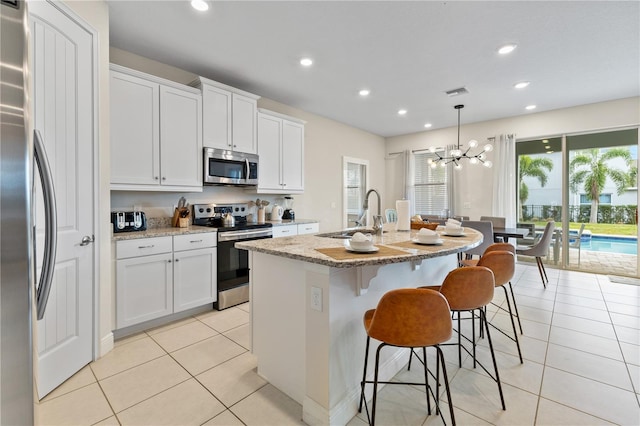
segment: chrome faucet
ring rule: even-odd
[[[378,203],[377,208],[378,206],[378,215],[372,216],[374,221],[373,228],[377,235],[381,235],[382,233],[383,225],[384,221],[381,212],[381,198],[378,192],[374,189],[371,189],[366,193],[363,205],[364,215],[368,209],[369,205],[369,197],[372,192],[377,195]]]

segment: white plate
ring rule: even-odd
[[[467,235],[463,233],[461,234],[454,234],[446,233],[446,232],[442,234],[446,236],[457,237],[464,237]]]
[[[432,242],[423,242],[416,238],[412,239],[411,241],[414,243],[422,245],[441,245],[443,244],[443,240],[442,239],[438,239]]]
[[[345,248],[349,251],[359,253],[373,253],[379,251],[379,248],[375,246],[365,249],[356,249],[352,247],[351,246],[348,242],[345,242]]]

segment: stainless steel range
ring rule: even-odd
[[[249,211],[249,205],[242,203],[234,204],[197,204],[193,206],[194,218],[193,225],[209,226],[217,229],[217,280],[218,298],[213,307],[220,310],[249,301],[249,275],[248,252],[234,248],[235,242],[268,238],[272,238],[271,223],[260,224],[247,222]],[[227,214],[233,216],[234,226],[225,226],[225,218]]]

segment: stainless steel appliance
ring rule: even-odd
[[[145,213],[138,211],[118,211],[111,213],[111,222],[113,226],[113,233],[125,232],[142,231],[147,230],[147,222]]]
[[[33,130],[29,117],[29,106],[27,56],[28,46],[26,2],[20,1],[1,0],[0,5],[0,84],[0,173],[0,242],[0,424],[33,424],[33,352],[32,329],[34,319],[43,318],[54,269],[56,253],[56,216],[55,195],[43,143],[38,132]],[[46,231],[44,244],[45,248],[39,284],[35,286],[36,272],[34,218],[34,176],[36,168],[39,172],[44,194]],[[36,313],[35,317],[31,308],[35,305]]]
[[[246,153],[241,153],[233,151],[208,148],[205,147],[203,168],[204,174],[203,183],[213,185],[257,186],[258,182],[258,155]]]
[[[220,310],[249,301],[249,287],[250,281],[248,255],[247,250],[239,250],[234,246],[237,241],[242,241],[272,238],[272,227],[270,223],[257,224],[246,222],[249,209],[248,204],[197,204],[193,206],[194,217],[194,225],[209,226],[217,229],[217,285],[218,297],[214,305],[216,309]],[[231,215],[234,219],[234,226],[226,226],[225,217]]]

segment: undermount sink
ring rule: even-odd
[[[361,232],[365,234],[368,233],[375,234],[375,231],[373,229],[365,228],[351,228],[341,231],[320,234],[316,234],[316,236],[321,237],[328,238],[345,239],[349,239],[357,232]]]

